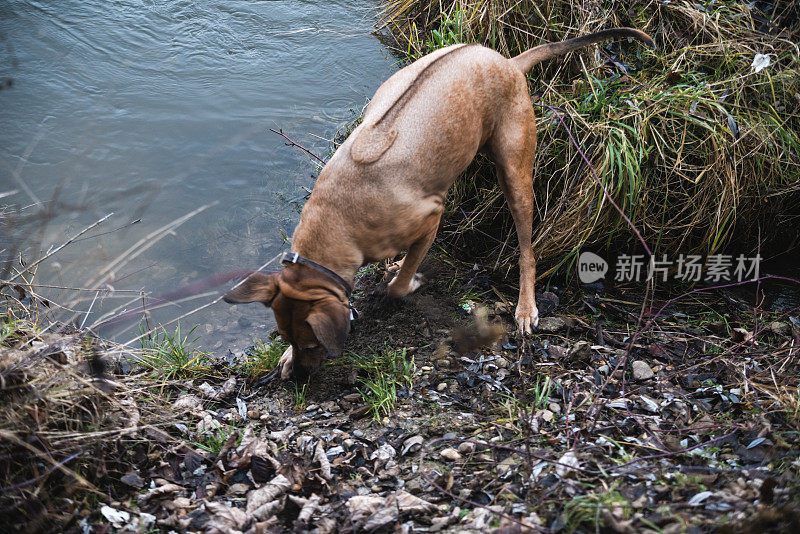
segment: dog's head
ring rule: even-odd
[[[229,303],[241,303],[260,302],[273,309],[279,333],[293,348],[293,375],[299,379],[305,379],[321,365],[325,357],[335,357],[341,354],[345,341],[350,329],[350,310],[327,278],[312,269],[293,268],[270,274],[255,272],[224,296],[224,300]]]

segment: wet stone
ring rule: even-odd
[[[639,360],[633,362],[632,367],[633,378],[636,380],[644,380],[652,378],[654,376],[654,372],[646,362]]]

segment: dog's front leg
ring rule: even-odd
[[[388,285],[388,294],[393,297],[402,297],[414,291],[420,287],[421,283],[420,278],[416,271],[433,242],[438,228],[441,211],[433,220],[429,230],[425,235],[410,246],[407,254],[401,261],[401,266],[399,271]]]
[[[282,379],[286,380],[290,377],[292,372],[293,366],[293,350],[291,346],[285,350],[278,363],[278,365],[281,369],[280,375]]]

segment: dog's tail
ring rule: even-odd
[[[651,37],[642,31],[632,28],[613,28],[560,42],[540,45],[524,52],[510,60],[524,73],[536,65],[551,58],[562,55],[591,44],[610,39],[628,37],[637,39],[652,47],[656,46]]]

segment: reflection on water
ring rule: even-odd
[[[41,235],[44,249],[58,245],[110,212],[113,216],[86,236],[123,227],[115,232],[73,244],[42,265],[37,279],[49,285],[83,287],[109,266],[108,285],[117,290],[92,303],[92,293],[42,288],[59,304],[83,296],[76,310],[93,310],[87,325],[102,311],[140,304],[139,290],[156,295],[216,272],[259,266],[284,248],[281,231],[289,236],[299,214],[288,200],[302,198],[302,187],[311,187],[314,164],[267,129],[280,128],[320,155],[327,153],[328,139],[356,113],[394,68],[371,33],[377,1],[245,0],[200,2],[127,0],[111,2],[96,0],[43,2],[7,1],[0,4],[0,79],[13,78],[13,87],[0,90],[0,192],[19,187],[15,172],[31,190],[0,200],[20,207],[33,203],[33,198],[56,203],[56,217],[24,237],[29,244]],[[232,309],[220,302],[183,323],[199,324],[204,346],[212,349],[233,343],[241,347],[273,320],[263,307],[254,305]],[[125,263],[112,263],[137,242],[152,243],[157,229],[203,205],[215,204]],[[208,300],[210,296],[154,313],[155,322],[173,318]],[[121,341],[130,338],[137,327],[133,323],[127,332],[113,331]],[[40,206],[30,206],[25,213],[35,214]]]

